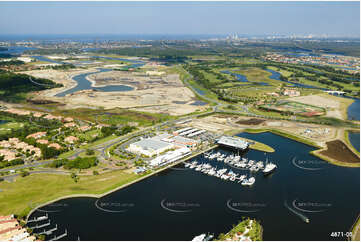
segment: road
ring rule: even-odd
[[[43,170],[39,171],[29,171],[30,174],[45,174],[43,173],[52,174],[64,174],[62,175],[70,174],[70,172],[61,171],[57,170]],[[21,175],[21,173],[18,173],[14,174],[1,177],[4,178],[6,180],[10,180],[10,181],[14,179],[16,177]]]

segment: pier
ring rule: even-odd
[[[44,231],[37,234],[42,235],[40,234],[50,235],[51,234],[58,229],[57,227],[57,223],[56,225],[53,229],[45,230],[44,228]]]
[[[50,241],[55,241],[67,236],[67,231],[65,228],[65,233],[62,234],[58,236],[53,236],[55,237],[49,240]]]
[[[37,224],[37,225],[33,227],[28,227],[31,229],[37,229],[45,227],[50,225],[50,221],[49,219],[48,223],[47,223],[40,225]]]
[[[31,220],[28,220],[27,223],[36,222],[37,222],[48,219],[48,214],[47,214],[44,216],[38,217]]]

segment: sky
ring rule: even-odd
[[[330,36],[347,37],[360,37],[360,2],[0,2],[0,34],[35,35],[44,34],[135,34],[198,35],[202,34],[215,35],[221,35],[233,33],[248,35],[271,35],[278,34],[285,35],[326,34]]]

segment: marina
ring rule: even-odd
[[[66,240],[75,240],[79,237],[83,240],[189,240],[208,231],[215,235],[228,231],[245,216],[250,216],[260,220],[264,229],[263,240],[292,240],[297,232],[299,240],[328,240],[331,231],[347,231],[357,217],[359,206],[359,186],[355,181],[359,180],[359,168],[338,167],[327,163],[309,154],[314,148],[271,133],[250,134],[242,133],[237,135],[273,146],[277,151],[266,155],[262,151],[250,150],[240,153],[239,157],[257,161],[270,161],[277,163],[277,169],[266,177],[261,170],[254,172],[233,167],[225,162],[207,158],[202,154],[192,158],[185,164],[178,164],[175,169],[168,169],[139,182],[98,199],[83,197],[64,199],[56,203],[67,204],[60,211],[49,214],[49,219],[58,225],[58,231],[67,231]],[[213,172],[220,173],[227,174],[232,170],[238,178],[242,175],[253,176],[256,180],[252,186],[243,186],[237,181],[215,177]],[[313,171],[300,169],[291,162],[294,157],[305,165],[317,162],[324,163],[321,170]],[[320,212],[299,212],[300,204],[329,204]],[[211,175],[203,175],[195,165],[191,170],[189,164],[194,162],[215,168]],[[207,152],[209,156],[219,153],[224,154],[224,158],[236,155],[234,151],[220,147]],[[46,214],[38,210],[30,215],[30,220]],[[51,204],[40,208],[43,212],[51,208]],[[306,223],[299,215],[303,214],[310,222]],[[285,201],[288,206],[299,214],[296,214],[285,206]],[[351,196],[355,198],[346,200],[341,198]],[[161,206],[163,200],[165,205],[168,210]],[[141,226],[143,233],[138,233]],[[100,235],[97,231],[105,231]],[[54,234],[46,238],[52,239]],[[104,210],[98,209],[97,204]],[[293,207],[295,203],[299,208]],[[90,219],[84,219],[86,215]],[[70,215],[73,219],[69,220]]]

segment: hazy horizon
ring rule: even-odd
[[[0,20],[1,35],[121,35],[164,35],[168,36],[185,35],[199,35],[220,36],[235,33],[246,36],[277,35],[327,35],[331,37],[347,37],[360,38],[360,2],[354,2],[0,2],[1,10]]]

